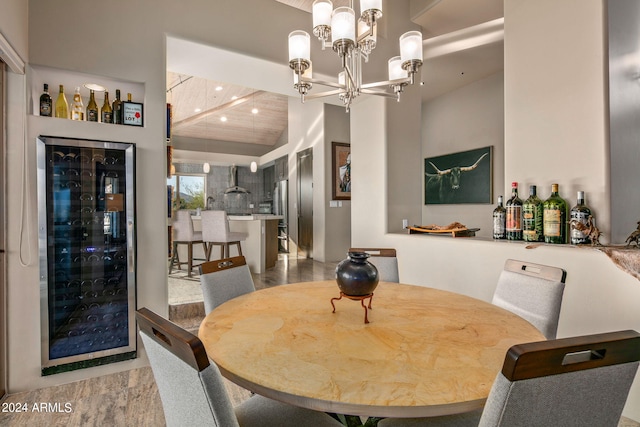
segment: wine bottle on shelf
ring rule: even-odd
[[[534,242],[543,241],[543,201],[537,197],[537,187],[534,185],[530,185],[530,196],[523,204],[523,240],[530,242]]]
[[[58,96],[56,100],[55,111],[55,117],[60,118],[69,119],[69,114],[68,110],[69,106],[64,93],[64,86],[59,84],[59,92]]]
[[[549,198],[544,201],[543,208],[543,230],[545,243],[564,244],[567,240],[567,206],[566,201],[559,196],[559,188],[558,184],[552,184],[552,192]]]
[[[80,87],[76,87],[75,92],[73,97],[73,101],[71,109],[71,119],[80,121],[84,120],[84,107],[80,93]]]
[[[94,90],[90,90],[90,98],[86,111],[86,120],[89,121],[94,122],[98,122],[99,120],[99,112],[97,104],[95,100],[95,95]]]
[[[48,88],[48,84],[44,83],[44,90],[40,97],[39,110],[40,116],[48,117],[52,117],[52,99],[49,93]]]
[[[585,203],[584,191],[577,191],[577,204],[570,210],[570,243],[574,245],[581,244],[588,244],[592,242],[588,234],[583,231],[579,225],[580,224],[584,225],[585,229],[588,225],[589,217],[594,221],[591,210]]]
[[[108,91],[105,91],[104,100],[104,102],[101,111],[101,119],[102,123],[113,123],[112,108],[109,100],[109,96]]]
[[[503,205],[503,197],[501,194],[498,198],[498,205],[493,211],[493,239],[506,239],[506,210]]]
[[[120,96],[120,89],[116,89],[116,98],[113,103],[112,106],[112,111],[113,123],[116,124],[123,124],[123,117],[122,102]]]
[[[132,95],[133,94],[129,93],[127,95],[127,102],[132,102]]]
[[[506,204],[506,234],[508,240],[522,240],[522,210],[523,202],[518,196],[518,186],[517,182],[512,182],[512,195]]]

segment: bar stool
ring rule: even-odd
[[[204,242],[202,236],[202,232],[198,232],[194,231],[190,210],[178,210],[176,213],[176,218],[173,222],[172,227],[172,234],[173,238],[172,249],[172,255],[169,268],[169,274],[171,274],[175,263],[180,270],[182,264],[187,264],[188,277],[192,277],[193,261],[193,244],[202,243],[206,255],[207,251],[207,246]],[[178,244],[183,244],[187,245],[188,251],[188,261],[180,262],[178,251]]]
[[[240,242],[247,238],[247,233],[235,232],[231,232],[229,228],[229,224],[227,215],[225,211],[213,210],[207,210],[201,212],[202,228],[202,239],[207,246],[206,259],[208,262],[210,260],[211,250],[214,245],[220,246],[221,250],[220,259],[230,257],[230,245],[234,243],[237,247],[239,256],[243,256]]]

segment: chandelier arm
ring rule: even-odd
[[[340,84],[336,82],[332,82],[313,78],[304,77],[300,77],[300,82],[305,83],[312,83],[321,85],[326,86],[338,88],[344,90],[345,90],[345,86]]]
[[[336,95],[343,93],[345,93],[343,89],[334,89],[336,90],[332,90],[318,93],[310,94],[305,95],[305,99],[310,100],[329,96]]]
[[[364,89],[360,92],[363,94],[371,95],[382,96],[395,99],[398,97],[395,93],[391,93],[380,91]]]
[[[411,80],[408,76],[407,78],[384,81],[369,83],[361,85],[362,89],[367,89],[386,86],[395,85],[408,84]]]

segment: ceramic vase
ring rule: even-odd
[[[378,272],[375,266],[368,261],[369,254],[362,252],[348,252],[348,258],[339,263],[336,268],[336,280],[340,291],[349,296],[362,296],[372,294],[379,281]]]

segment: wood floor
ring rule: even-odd
[[[164,426],[165,422],[161,403],[151,369],[147,367],[44,389],[10,395],[0,402],[0,426],[32,427],[67,426],[71,427],[82,426]],[[280,259],[275,268],[253,277],[257,289],[295,282],[331,279],[335,277],[335,264],[328,264],[306,259],[289,259],[285,257]],[[174,320],[187,329],[194,330],[203,318],[199,313],[193,316],[187,304],[184,314],[178,306],[173,314],[179,318]],[[231,401],[235,406],[250,396],[249,392],[225,380]],[[640,427],[640,423],[623,418],[618,427]],[[26,404],[27,412],[16,412],[18,407],[24,409]],[[11,410],[3,413],[2,409]]]

